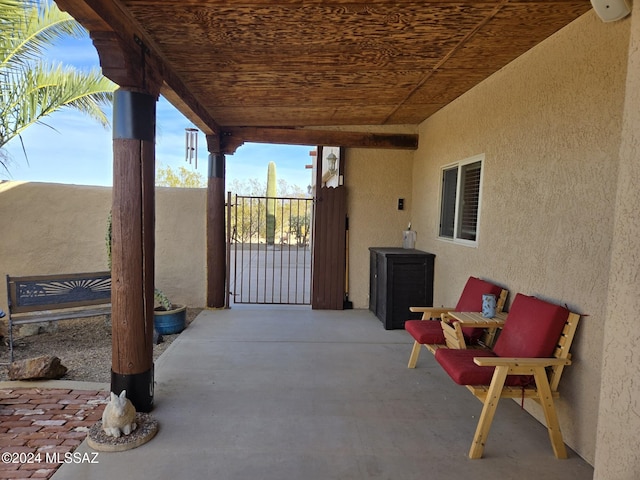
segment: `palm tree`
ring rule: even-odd
[[[80,38],[88,35],[82,26],[66,13],[61,12],[51,0],[0,0],[0,165],[7,169],[8,156],[3,147],[15,137],[20,138],[21,131],[36,123],[44,123],[43,118],[64,107],[76,109],[101,123],[105,128],[110,124],[102,108],[109,106],[116,85],[102,75],[99,69],[83,71],[44,60],[46,48],[60,39],[67,37]],[[26,157],[24,143],[22,147]]]

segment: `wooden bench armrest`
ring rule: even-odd
[[[440,318],[441,315],[448,312],[452,310],[452,307],[434,307],[416,306],[412,306],[408,308],[411,312],[418,313],[423,313],[423,319],[430,318]],[[427,317],[425,317],[426,312],[427,313],[431,314]]]
[[[461,327],[484,328],[502,328],[506,319],[506,314],[501,312],[496,313],[495,317],[489,318],[482,317],[481,312],[455,312],[449,311],[442,319],[448,323],[458,322]]]
[[[555,358],[522,358],[500,357],[474,357],[474,363],[480,366],[508,366],[531,367],[543,367],[561,365],[571,365],[571,359]]]

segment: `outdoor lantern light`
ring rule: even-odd
[[[337,173],[336,172],[336,166],[337,156],[332,152],[325,158],[328,160],[329,164],[329,172],[333,174]]]

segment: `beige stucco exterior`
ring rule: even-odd
[[[108,269],[105,242],[106,225],[111,203],[111,188],[36,183],[6,182],[0,184],[0,218],[3,226],[0,244],[0,274],[15,276],[100,271]],[[174,303],[181,303],[193,306],[203,306],[205,302],[206,269],[205,252],[206,191],[202,189],[182,189],[156,188],[156,286],[164,291]],[[2,281],[0,287],[0,308],[7,309],[6,282]]]
[[[349,221],[349,298],[356,308],[368,308],[369,282],[369,247],[402,246],[402,231],[406,229],[411,221],[412,195],[411,177],[414,152],[401,150],[348,149],[345,156],[345,185],[347,189],[347,209]],[[404,199],[404,210],[398,210],[398,202],[400,198]],[[376,129],[379,131],[392,132],[397,129]]]
[[[574,364],[566,370],[560,386],[559,415],[566,443],[595,467],[595,479],[631,480],[640,477],[640,457],[635,439],[640,428],[640,412],[638,312],[640,308],[640,225],[638,209],[640,198],[640,7],[635,7],[635,16],[605,25],[591,11],[489,78],[417,127],[421,142],[417,151],[348,149],[344,158],[349,222],[349,298],[356,308],[368,308],[369,246],[402,246],[402,232],[410,222],[417,233],[417,248],[436,254],[434,298],[436,305],[454,305],[469,274],[500,282],[514,295],[520,291],[566,305],[584,315],[573,348]],[[11,183],[0,184],[0,218],[3,226],[0,244],[0,273],[7,274],[53,273],[105,269],[104,228],[111,197],[110,188]],[[178,302],[201,307],[205,302],[205,190],[157,189],[156,234],[156,284]],[[445,165],[484,153],[482,202],[477,246],[465,246],[437,239],[441,169]],[[537,419],[542,417],[535,403],[525,406]],[[5,282],[0,287],[0,305],[6,309]],[[404,211],[397,210],[398,198],[404,198]]]
[[[638,313],[640,309],[640,216],[638,208],[640,203],[640,3],[636,2],[633,17],[629,20],[631,31],[622,132],[620,146],[614,217],[608,294],[606,304],[606,315],[602,357],[601,383],[594,479],[620,478],[627,479],[640,478],[640,455],[637,444],[638,432],[640,428],[640,356],[637,349],[640,341]]]
[[[155,284],[175,302],[192,306],[203,307],[206,303],[206,189],[172,188],[156,188],[156,219]]]

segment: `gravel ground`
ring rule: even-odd
[[[111,383],[111,328],[108,317],[100,316],[81,319],[65,320],[52,323],[51,332],[46,332],[14,340],[14,360],[20,360],[45,355],[53,355],[59,357],[63,365],[67,367],[68,371],[63,379],[69,380]],[[179,334],[163,336],[164,342],[154,346],[154,362],[179,335]],[[0,348],[0,363],[5,363],[9,361],[8,347],[4,341],[4,346]],[[188,326],[201,310],[188,308],[186,322]],[[7,381],[7,365],[0,365],[0,381]]]

